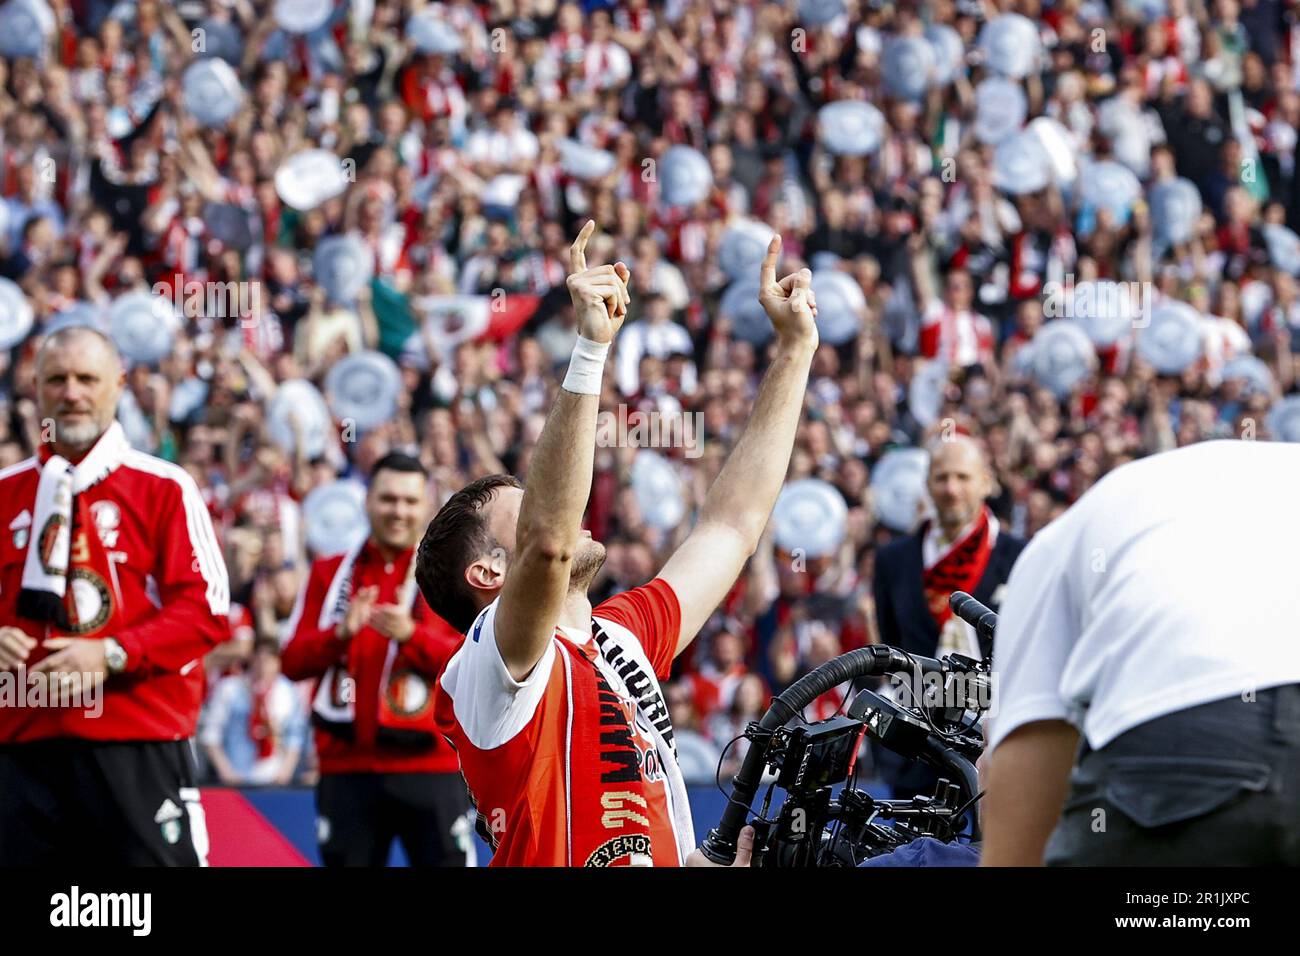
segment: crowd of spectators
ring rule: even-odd
[[[783,273],[831,254],[866,297],[858,335],[817,352],[789,477],[826,480],[849,506],[843,545],[823,558],[790,555],[769,538],[666,689],[690,776],[710,779],[721,749],[763,710],[766,698],[821,661],[873,639],[872,570],[875,550],[900,531],[878,521],[869,487],[874,465],[886,451],[955,427],[984,442],[997,479],[992,509],[1014,534],[1030,537],[1116,465],[1160,450],[1215,437],[1267,437],[1267,411],[1295,386],[1300,310],[1295,277],[1271,259],[1264,224],[1300,226],[1295,174],[1300,113],[1300,36],[1293,4],[1272,0],[986,0],[814,3],[695,0],[423,2],[337,0],[326,25],[304,36],[280,28],[270,0],[51,0],[55,25],[40,56],[0,58],[0,272],[21,287],[36,314],[32,334],[0,358],[0,468],[32,454],[40,432],[33,405],[32,355],[47,322],[81,302],[102,310],[117,295],[177,282],[243,282],[261,291],[250,315],[186,315],[165,359],[131,366],[121,416],[135,445],[184,466],[201,486],[224,546],[235,600],[234,639],[208,660],[212,691],[201,739],[223,781],[288,782],[308,737],[274,664],[310,560],[300,503],[316,486],[362,474],[389,449],[413,450],[431,470],[434,507],[469,480],[497,470],[523,474],[576,335],[564,285],[567,244],[588,217],[599,224],[588,259],[629,264],[633,299],[601,404],[624,415],[701,416],[702,445],[654,449],[681,477],[686,516],[673,528],[651,520],[629,477],[637,448],[600,448],[588,526],[609,548],[596,597],[648,581],[682,533],[744,421],[765,365],[765,350],[736,335],[718,305],[730,282],[717,260],[723,232],[739,217],[754,217],[783,236]],[[1141,196],[1120,216],[1086,207],[1055,186],[1020,196],[994,187],[991,146],[974,134],[975,87],[988,71],[976,39],[984,21],[1012,11],[1033,21],[1046,53],[1023,81],[1030,114],[1058,120],[1079,160],[1117,159],[1133,170],[1146,190],[1177,175],[1195,183],[1204,205],[1189,242],[1155,243],[1150,208]],[[1062,397],[1036,383],[1013,358],[1044,324],[1043,285],[1072,277],[1137,282],[1210,318],[1204,357],[1179,375],[1160,375],[1131,348],[1103,349],[1095,371]],[[280,383],[304,377],[318,385],[341,356],[371,348],[388,353],[401,366],[402,390],[392,420],[360,433],[342,427],[321,455],[273,440],[266,413]],[[961,69],[914,100],[889,95],[881,76],[883,44],[932,24],[953,26],[965,46]],[[333,151],[350,173],[346,192],[305,211],[279,196],[275,175],[288,156],[311,146]],[[194,59],[226,57],[244,86],[243,107],[225,124],[205,128],[187,110],[181,76]],[[867,157],[831,154],[818,139],[818,109],[842,99],[872,102],[887,119],[880,146]],[[451,295],[524,300],[528,314],[508,335],[464,339],[422,309]],[[355,302],[334,301],[312,275],[315,246],[340,233],[358,236],[373,258],[373,278]],[[667,206],[655,162],[677,144],[706,156],[714,185],[696,205]],[[423,54],[405,33],[410,17],[427,5],[459,41],[457,52]],[[910,407],[911,376],[928,361],[950,366],[938,416]],[[1266,363],[1272,381],[1250,389],[1221,373],[1227,360],[1248,353]],[[569,140],[613,154],[612,170],[593,178],[573,171]]]

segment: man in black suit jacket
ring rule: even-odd
[[[990,642],[976,637],[973,630],[950,614],[946,600],[953,590],[967,591],[996,611],[1011,568],[1026,543],[1002,531],[984,501],[992,492],[992,476],[981,447],[971,438],[960,435],[933,446],[927,488],[936,513],[915,532],[882,548],[876,558],[873,588],[880,642],[920,655],[936,657],[955,652],[982,659],[993,652]],[[876,747],[878,766],[898,797],[932,793],[936,777],[926,766],[904,763],[903,759]]]

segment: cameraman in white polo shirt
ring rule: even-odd
[[[1300,865],[1300,444],[1216,440],[1161,454],[1117,468],[1031,541],[1011,572],[998,623],[993,672],[996,701],[986,752],[987,792],[982,802],[985,865]]]

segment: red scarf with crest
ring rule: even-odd
[[[954,591],[973,592],[984,575],[991,555],[994,537],[991,527],[989,510],[984,507],[972,525],[953,542],[935,564],[923,571],[923,585],[926,602],[932,616],[941,632],[952,616],[948,601]],[[920,532],[923,543],[931,526],[928,521]]]

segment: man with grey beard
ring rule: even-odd
[[[47,337],[34,364],[42,441],[33,457],[0,471],[0,669],[31,691],[13,700],[0,697],[0,866],[87,863],[106,865],[205,865],[208,841],[187,738],[193,735],[201,701],[204,653],[228,637],[229,584],[209,515],[192,478],[181,468],[132,449],[114,417],[126,377],[114,343],[94,329],[73,326]]]

